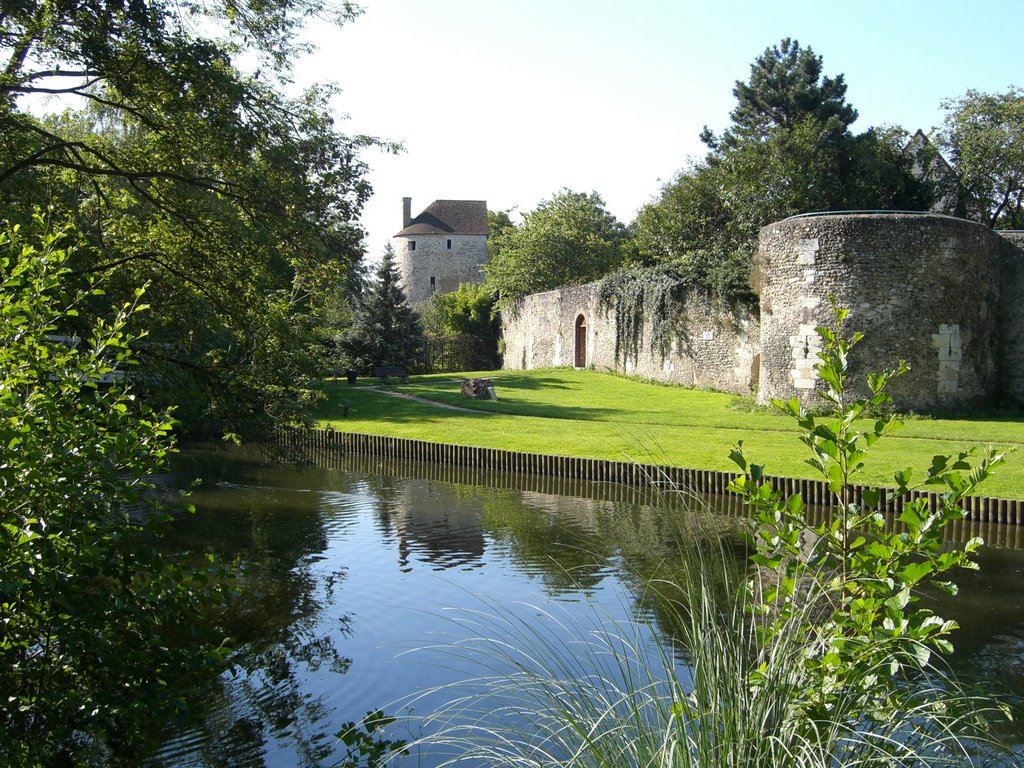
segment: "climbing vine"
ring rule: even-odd
[[[598,301],[606,314],[614,310],[616,323],[615,356],[616,363],[638,357],[645,321],[651,322],[650,350],[659,354],[663,360],[669,353],[686,294],[686,287],[683,279],[669,269],[655,267],[634,267],[609,274],[598,284]]]

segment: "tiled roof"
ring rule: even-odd
[[[410,221],[411,222],[395,235],[402,236],[432,234],[452,234],[487,235],[488,227],[486,201],[448,200],[437,200],[432,203],[421,213]]]

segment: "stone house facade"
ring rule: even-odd
[[[428,301],[435,294],[455,291],[460,283],[481,283],[483,279],[483,266],[486,260],[486,246],[488,227],[486,201],[436,200],[413,219],[411,215],[411,197],[403,199],[403,227],[392,239],[402,286],[412,307]]]

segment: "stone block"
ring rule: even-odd
[[[462,380],[461,389],[461,394],[466,397],[483,400],[497,400],[495,389],[491,380],[484,378],[470,378]]]

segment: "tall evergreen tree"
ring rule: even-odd
[[[367,289],[355,323],[348,336],[345,347],[351,366],[363,370],[382,365],[400,365],[412,368],[419,360],[423,347],[423,329],[417,317],[410,307],[405,292],[401,286],[393,248],[387,244],[381,263]]]
[[[683,171],[663,189],[661,198],[643,208],[633,224],[633,262],[668,269],[689,287],[706,288],[725,300],[753,300],[748,283],[760,228],[771,222],[801,213],[863,209],[926,210],[931,201],[930,189],[911,174],[912,160],[900,151],[907,138],[900,129],[873,128],[856,135],[849,130],[858,113],[845,99],[846,87],[843,75],[823,76],[823,59],[788,37],[759,55],[751,65],[749,79],[733,88],[738,103],[731,113],[732,124],[718,137],[706,128],[700,137],[711,148],[707,157]]]
[[[858,113],[845,99],[847,86],[843,74],[832,77],[822,74],[824,60],[809,47],[801,47],[798,40],[784,37],[778,45],[767,48],[752,63],[748,82],[737,81],[733,90],[738,104],[730,114],[733,124],[720,139],[728,146],[733,146],[742,138],[763,137],[775,128],[791,131],[808,117],[829,128],[835,134],[845,133],[856,119]],[[701,138],[714,149],[718,141],[706,127]]]

